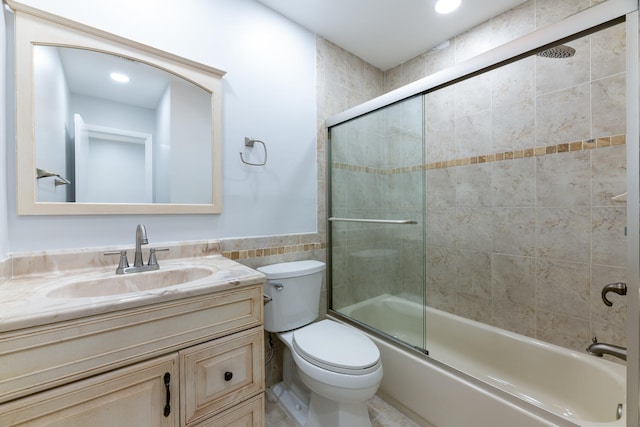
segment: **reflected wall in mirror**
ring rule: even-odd
[[[38,180],[37,202],[128,203],[169,203],[212,204],[211,167],[211,113],[210,94],[192,83],[160,69],[115,55],[75,48],[35,45],[33,49],[34,62],[35,134],[36,167],[60,173],[71,182],[64,195],[60,188],[52,191],[51,180]]]
[[[221,79],[223,72],[89,27],[35,10],[12,1],[16,22],[16,82],[18,215],[45,214],[221,213]],[[51,176],[36,178],[36,169],[47,171]],[[56,175],[69,181],[69,185],[60,185]]]

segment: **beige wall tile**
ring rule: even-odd
[[[491,141],[491,110],[486,110],[481,112],[457,118],[455,124],[455,157],[460,158],[483,155],[490,153],[492,144]]]
[[[583,319],[588,321],[590,312],[590,272],[587,264],[577,263],[555,260],[538,259],[536,265],[537,270],[536,279],[536,299],[537,309],[561,314],[567,316]]]
[[[609,28],[605,29],[591,35],[591,78],[594,80],[626,72],[626,30],[624,24],[619,24]]]
[[[593,263],[614,266],[626,267],[627,263],[627,249],[625,233],[626,222],[626,207],[592,207],[592,247],[591,254]]]
[[[590,238],[591,224],[589,207],[576,207],[574,208],[537,208],[537,256],[543,258],[585,263],[590,261]]]
[[[458,207],[456,210],[456,221],[457,225],[456,234],[456,247],[460,249],[473,250],[477,250],[481,251],[491,247],[492,243],[492,209],[488,207]]]
[[[499,152],[530,148],[535,146],[535,105],[532,99],[510,104],[506,104],[493,109],[492,122],[492,151]]]
[[[613,201],[612,197],[622,194],[626,191],[626,149],[625,145],[614,146],[591,151],[592,187],[592,202],[594,206],[607,206],[611,205],[616,206],[624,205],[624,203]]]
[[[457,183],[456,172],[457,168],[445,168],[426,171],[426,206],[429,208],[450,207],[454,207],[456,203],[456,181]]]
[[[514,256],[498,254],[492,254],[492,263],[493,322],[497,326],[511,331],[529,336],[536,336],[536,322],[535,287],[530,284],[535,283],[535,258]]]
[[[536,57],[529,57],[496,69],[488,73],[491,79],[493,106],[496,107],[523,101],[532,100],[535,94],[536,76],[536,71],[535,67]]]
[[[456,145],[455,135],[456,123],[454,120],[449,120],[427,125],[426,134],[426,157],[428,163],[439,162],[455,159],[456,157],[456,153],[455,149]]]
[[[492,296],[491,287],[491,276],[492,272],[490,252],[458,250],[456,254],[456,288],[459,293],[475,296],[490,300]]]
[[[537,192],[537,207],[584,206],[589,206],[591,202],[591,180],[590,159],[588,151],[578,151],[536,158],[536,188],[544,190]]]
[[[456,226],[456,207],[450,207],[448,208],[427,208],[426,217],[427,224],[426,229],[426,241],[428,245],[451,248],[455,248]]]
[[[592,82],[591,87],[592,123],[592,130],[591,137],[597,137],[624,134],[626,131],[626,81],[625,74],[619,74],[615,76]]]
[[[456,118],[475,114],[490,109],[492,100],[491,96],[492,86],[492,73],[486,73],[463,81],[455,85],[455,114]]]
[[[456,199],[456,205],[465,207],[476,206],[492,206],[491,190],[492,186],[492,163],[483,163],[481,164],[467,165],[456,168],[456,185],[455,189]]]
[[[536,210],[533,208],[517,208],[493,208],[493,252],[503,254],[526,256],[536,256]]]
[[[492,180],[491,184],[492,192],[492,206],[501,207],[522,207],[535,206],[536,196],[536,183],[535,179],[536,167],[536,159],[532,157],[527,158],[517,159],[510,161],[496,162],[492,164]]]
[[[553,0],[536,0],[536,29],[539,29],[543,27],[559,21],[569,16],[587,8],[591,5],[589,0],[565,0],[561,1]]]
[[[585,84],[536,97],[536,145],[540,146],[587,139],[591,137],[590,132],[590,84]]]
[[[453,249],[434,246],[427,246],[426,253],[426,282],[430,285],[426,287],[426,302],[429,306],[452,313],[456,313],[456,292],[455,285],[456,251]]]
[[[538,309],[536,317],[537,330],[536,334],[539,339],[561,346],[579,351],[584,351],[591,341],[589,323],[587,320],[567,316],[557,313],[548,312]]]

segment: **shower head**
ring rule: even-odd
[[[575,52],[576,52],[574,48],[564,45],[558,45],[542,51],[538,52],[537,55],[542,57],[549,58],[568,58],[574,56]]]

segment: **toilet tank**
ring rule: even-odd
[[[308,260],[266,265],[257,269],[267,276],[267,282],[264,286],[264,294],[271,297],[271,301],[267,302],[264,307],[264,329],[270,332],[280,332],[295,329],[310,323],[318,318],[322,277],[325,267],[324,263],[312,260]]]

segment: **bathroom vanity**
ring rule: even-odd
[[[219,244],[208,242],[187,247],[170,247],[173,259],[161,261],[161,268],[155,272],[116,275],[112,257],[103,257],[102,252],[61,253],[12,258],[14,277],[0,286],[0,425],[129,426],[221,426],[234,425],[263,426],[264,392],[262,274],[219,255]],[[76,268],[85,260],[91,267]]]

